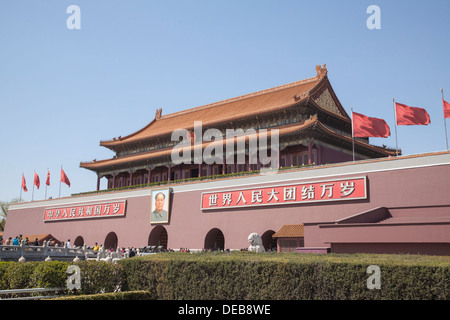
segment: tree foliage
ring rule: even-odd
[[[0,231],[4,231],[5,223],[6,225],[6,220],[10,204],[20,202],[20,199],[16,198],[12,200],[8,202],[9,201],[0,201]]]

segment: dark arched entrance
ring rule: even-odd
[[[276,232],[272,230],[266,230],[268,231],[264,232],[262,236],[261,235],[263,245],[265,250],[267,251],[269,250],[276,251],[277,249],[277,240],[271,237]]]
[[[151,246],[162,246],[163,249],[167,249],[168,239],[168,234],[166,230],[163,226],[155,226],[150,233],[148,240],[148,245]]]
[[[111,249],[116,250],[118,243],[118,238],[116,234],[117,233],[111,232],[105,237],[104,247],[106,250],[110,250]]]
[[[224,236],[221,230],[217,228],[212,228],[207,234],[205,238],[204,247],[205,248],[203,249],[216,251],[217,250],[224,250],[225,245],[225,241]]]
[[[78,238],[77,236],[73,244],[74,247],[82,247],[84,244],[84,240],[82,236],[78,236]]]

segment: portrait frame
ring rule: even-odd
[[[150,219],[150,224],[159,224],[168,223],[170,215],[171,208],[170,204],[171,200],[171,188],[162,188],[160,189],[155,189],[151,191]],[[163,203],[161,209],[161,203],[161,199]]]

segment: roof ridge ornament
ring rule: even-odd
[[[297,101],[298,101],[305,97],[309,95],[309,92],[302,92],[304,93],[294,95],[294,100]]]
[[[320,77],[327,74],[327,71],[326,64],[321,65],[317,65],[316,67],[317,77]]]
[[[159,120],[161,119],[162,109],[163,108],[160,108],[156,110],[155,116],[155,120]]]

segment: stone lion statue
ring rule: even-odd
[[[248,237],[248,241],[250,244],[250,245],[248,249],[249,251],[260,252],[265,252],[264,246],[263,245],[261,236],[257,233],[251,233]]]

